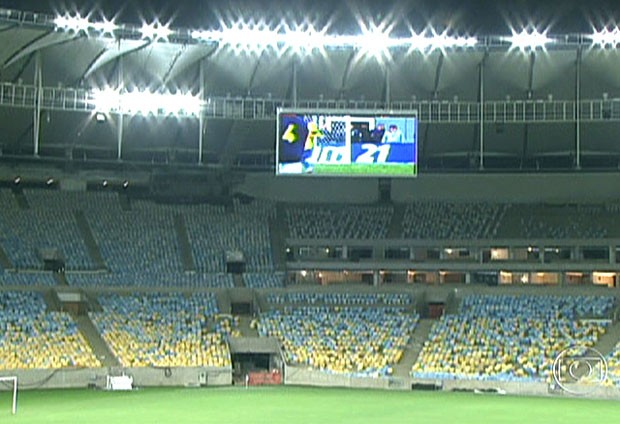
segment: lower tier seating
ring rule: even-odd
[[[46,311],[45,303],[41,295],[37,293],[15,292],[0,292],[0,370],[25,369],[56,369],[68,367],[97,367],[101,366],[85,339],[79,332],[75,323],[67,313]]]
[[[412,368],[412,377],[438,379],[436,378],[517,381],[551,381],[553,361],[565,349],[572,346],[592,347],[606,330],[606,320],[582,320],[581,317],[602,316],[608,313],[613,305],[613,297],[599,296],[468,296],[462,302],[458,314],[444,316],[434,325],[417,361]]]
[[[214,321],[218,310],[215,297],[212,293],[198,293],[190,295],[176,293],[156,294],[137,294],[125,296],[113,294],[99,296],[98,300],[104,312],[91,312],[91,317],[104,339],[123,366],[132,367],[154,366],[159,367],[189,366],[231,367],[230,353],[224,337],[232,331],[233,321]]]
[[[419,318],[417,314],[407,314],[400,308],[389,307],[383,308],[358,308],[297,307],[264,313],[254,324],[262,337],[276,337],[281,343],[286,363],[312,367],[317,370],[333,373],[341,373],[362,376],[386,376],[392,374],[393,370],[392,366],[400,361],[406,346]]]

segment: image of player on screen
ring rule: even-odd
[[[308,173],[312,172],[313,168],[312,164],[313,160],[314,149],[317,145],[318,140],[324,135],[319,126],[312,117],[300,115],[287,115],[282,117],[282,126],[283,130],[280,137],[279,150],[279,165],[282,170],[287,169],[292,173]]]
[[[387,132],[383,136],[382,143],[404,143],[405,139],[403,134],[396,124],[390,124]]]
[[[370,135],[370,141],[375,142],[373,143],[378,143],[382,142],[383,137],[385,133],[385,124],[381,122],[378,122],[371,132]]]

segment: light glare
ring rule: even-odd
[[[58,16],[54,19],[54,23],[57,28],[67,31],[72,32],[78,33],[83,31],[87,31],[90,25],[88,18],[81,17],[78,13],[78,15],[72,16],[68,15]]]
[[[533,30],[530,32],[524,29],[519,33],[513,32],[512,36],[504,39],[511,43],[511,49],[518,49],[522,51],[531,51],[539,49],[544,49],[547,44],[548,44],[554,41],[545,35],[545,33],[541,33],[537,30]]]
[[[593,33],[589,38],[591,39],[593,45],[603,48],[614,48],[620,45],[620,29],[616,28],[612,30],[606,29]]]
[[[167,41],[169,37],[173,32],[168,25],[164,25],[158,22],[155,22],[151,24],[144,23],[140,30],[143,39],[154,41]]]
[[[97,113],[114,113],[133,114],[147,116],[173,115],[178,116],[199,115],[201,107],[201,102],[199,97],[194,96],[190,93],[155,93],[147,91],[130,91],[121,93],[112,89],[105,89],[93,93],[92,102]]]

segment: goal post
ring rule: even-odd
[[[8,376],[4,377],[0,376],[0,385],[6,387],[7,387],[12,384],[12,414],[16,414],[17,400],[17,376]],[[1,384],[4,383],[6,384]]]

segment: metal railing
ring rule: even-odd
[[[388,103],[376,101],[317,99],[299,100],[295,105],[291,100],[259,97],[226,97],[208,97],[202,104],[202,114],[208,118],[262,120],[274,120],[278,108],[288,108],[353,111],[360,110],[384,110],[388,112],[415,112],[421,123],[454,124],[475,124],[480,122],[480,103],[463,101],[396,101]],[[573,100],[504,100],[484,102],[484,123],[568,123],[577,121],[577,103]],[[41,109],[83,112],[94,112],[96,108],[93,94],[91,90],[60,87],[42,87]],[[620,121],[620,99],[596,99],[579,101],[579,120],[583,122],[597,122]],[[37,86],[9,83],[0,83],[0,106],[32,109],[36,108]]]

